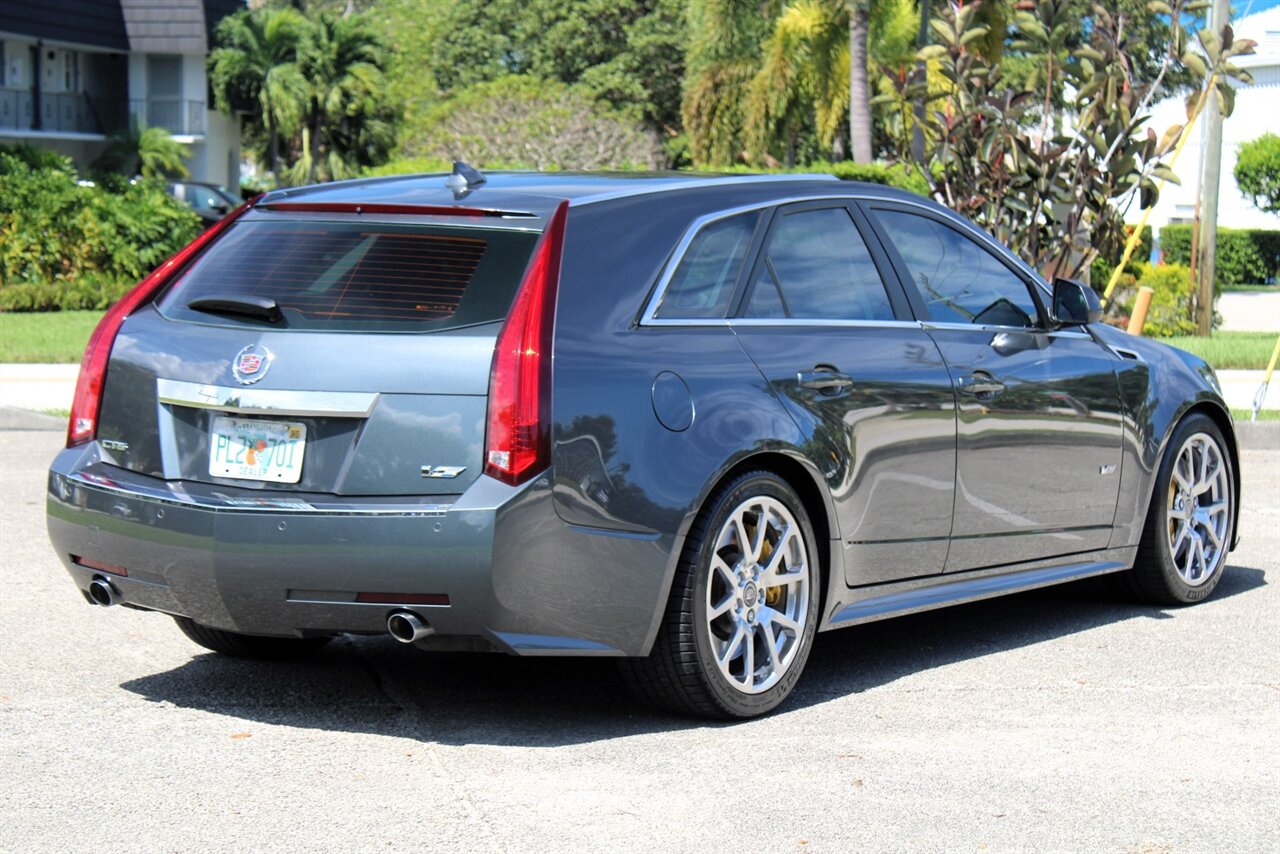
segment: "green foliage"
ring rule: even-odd
[[[387,97],[383,73],[389,61],[385,46],[364,15],[341,15],[322,8],[310,19],[292,7],[266,7],[244,10],[219,21],[215,36],[216,47],[209,56],[209,76],[216,106],[225,112],[244,111],[246,146],[268,165],[273,183],[310,181],[354,176],[364,168],[385,161],[395,141],[396,113]]]
[[[1218,228],[1216,241],[1217,255],[1215,261],[1215,288],[1220,291],[1225,286],[1260,283],[1280,277],[1280,229],[1240,229]],[[1191,264],[1192,225],[1166,225],[1160,232],[1161,251],[1164,261],[1181,264]]]
[[[1241,144],[1238,149],[1234,175],[1237,185],[1243,194],[1250,197],[1260,210],[1271,213],[1280,213],[1280,135],[1267,133],[1254,140]]]
[[[1190,335],[1196,332],[1196,323],[1191,311],[1193,286],[1189,266],[1168,263],[1153,267],[1145,262],[1135,265],[1138,286],[1151,287],[1154,291],[1143,332],[1144,336],[1162,338],[1180,335]],[[1127,314],[1131,308],[1131,298],[1136,296],[1136,289],[1124,298],[1124,310]]]
[[[751,146],[747,129],[747,99],[758,71],[762,43],[769,33],[770,20],[759,2],[748,0],[722,0],[712,3],[691,3],[688,9],[689,38],[686,56],[686,73],[681,111],[685,130],[689,137],[691,160],[698,166],[724,166],[745,161]]]
[[[1149,13],[1165,17],[1169,39],[1161,46],[1135,44],[1130,34],[1132,14],[1123,6],[1094,5],[1084,20],[1079,17],[1077,0],[1037,0],[1018,4],[1007,48],[1022,54],[1044,57],[1043,65],[1019,81],[1006,79],[1000,64],[990,62],[975,45],[989,40],[992,24],[979,18],[980,5],[944,6],[932,23],[933,43],[916,54],[947,82],[933,87],[917,76],[904,78],[896,94],[905,103],[922,103],[923,158],[937,198],[980,223],[1045,275],[1079,276],[1098,254],[1111,258],[1122,252],[1126,232],[1121,211],[1133,200],[1145,208],[1155,204],[1159,179],[1178,180],[1166,161],[1183,131],[1182,124],[1158,132],[1147,127],[1152,103],[1162,91],[1162,75],[1176,65],[1192,71],[1202,91],[1194,100],[1229,114],[1234,96],[1229,80],[1251,81],[1247,74],[1230,60],[1253,51],[1253,42],[1235,39],[1229,26],[1218,32],[1202,31],[1194,48],[1186,27],[1194,1],[1152,2]],[[1154,51],[1163,58],[1153,80],[1136,75],[1135,54]],[[894,127],[894,143],[902,160],[910,159],[914,129],[903,122]],[[1057,130],[1053,103],[1060,92],[1074,116],[1070,129]]]
[[[646,123],[653,130],[673,135],[678,127],[685,37],[682,0],[458,0],[430,5],[417,0],[390,0],[391,15],[415,32],[410,40],[388,32],[401,54],[392,75],[396,80],[408,76],[428,77],[445,96],[513,74],[556,81],[577,87],[589,100],[601,100]],[[425,111],[435,92],[423,87],[411,87],[408,113],[412,118]]]
[[[1106,286],[1115,268],[1119,263],[1123,254],[1124,243],[1111,247],[1111,251],[1105,254],[1100,251],[1090,266],[1090,281],[1095,290],[1102,291]],[[1150,260],[1154,244],[1154,234],[1150,225],[1143,227],[1143,231],[1132,257],[1134,263]],[[1125,243],[1135,230],[1133,226],[1125,226]]]
[[[421,129],[401,146],[405,155],[447,161],[460,158],[477,167],[529,168],[545,170],[657,168],[662,157],[656,136],[627,115],[591,100],[577,89],[555,82],[514,75],[472,86],[427,113]]]
[[[190,154],[188,148],[174,139],[165,128],[146,127],[135,121],[127,130],[112,136],[103,152],[92,165],[93,170],[131,176],[139,174],[149,178],[184,178],[189,176],[189,171],[183,162]]]
[[[67,303],[76,307],[97,307],[119,293],[103,284],[135,282],[191,240],[199,231],[200,219],[193,211],[170,196],[161,184],[147,180],[110,184],[82,184],[67,162],[59,168],[31,168],[26,159],[0,147],[0,294],[0,304],[12,310],[45,310]],[[25,285],[18,290],[9,295],[10,288]]]

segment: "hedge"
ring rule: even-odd
[[[1275,280],[1280,270],[1280,230],[1217,228],[1217,255],[1215,267],[1215,286],[1219,289],[1225,286],[1241,284],[1256,284]],[[1189,265],[1191,260],[1192,226],[1188,224],[1167,225],[1159,231],[1162,255],[1164,262]]]

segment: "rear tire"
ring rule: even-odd
[[[1221,579],[1233,536],[1237,478],[1223,433],[1212,419],[1199,413],[1186,417],[1173,432],[1159,469],[1134,567],[1120,577],[1132,593],[1142,601],[1163,605],[1188,605],[1207,599]]]
[[[813,527],[798,496],[784,480],[769,471],[748,471],[715,491],[691,528],[673,582],[671,594],[652,652],[647,658],[624,660],[623,676],[639,698],[673,713],[709,718],[732,719],[763,715],[781,704],[798,681],[810,651],[817,624],[821,575]]]
[[[190,640],[211,651],[235,657],[264,660],[285,660],[306,657],[316,652],[330,641],[330,637],[297,638],[258,636],[230,632],[202,625],[186,617],[173,617],[179,628]]]

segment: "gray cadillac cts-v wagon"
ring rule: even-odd
[[[48,523],[52,544],[89,602],[169,613],[197,644],[228,654],[280,658],[315,650],[337,633],[383,633],[428,648],[618,657],[638,692],[671,711],[742,718],[774,709],[798,681],[817,631],[1112,572],[1135,594],[1159,604],[1195,603],[1213,592],[1235,540],[1240,478],[1232,423],[1213,371],[1200,359],[1101,324],[1094,292],[1066,279],[1049,284],[988,236],[937,204],[889,188],[817,178],[480,174],[460,164],[454,174],[366,180],[271,192],[226,218],[142,282],[102,319],[83,360],[67,441],[49,475]]]

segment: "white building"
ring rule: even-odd
[[[1258,43],[1254,55],[1239,57],[1233,62],[1249,71],[1255,80],[1252,86],[1237,86],[1234,112],[1224,122],[1218,210],[1218,226],[1234,228],[1280,228],[1280,216],[1261,212],[1238,188],[1233,175],[1239,145],[1269,132],[1280,134],[1280,6],[1232,21],[1235,37],[1251,39]],[[1198,120],[1173,170],[1181,180],[1181,185],[1166,184],[1148,222],[1156,232],[1165,224],[1193,222],[1199,189],[1203,123]],[[1158,104],[1148,125],[1159,136],[1170,126],[1187,122],[1182,98],[1173,98]],[[1143,214],[1135,205],[1128,213],[1127,220],[1136,224]]]
[[[244,7],[244,0],[0,0],[0,144],[29,143],[70,156],[83,169],[101,153],[109,136],[134,122],[167,129],[191,151],[187,164],[193,179],[238,187],[240,121],[211,109],[205,65],[213,28],[222,17]]]

